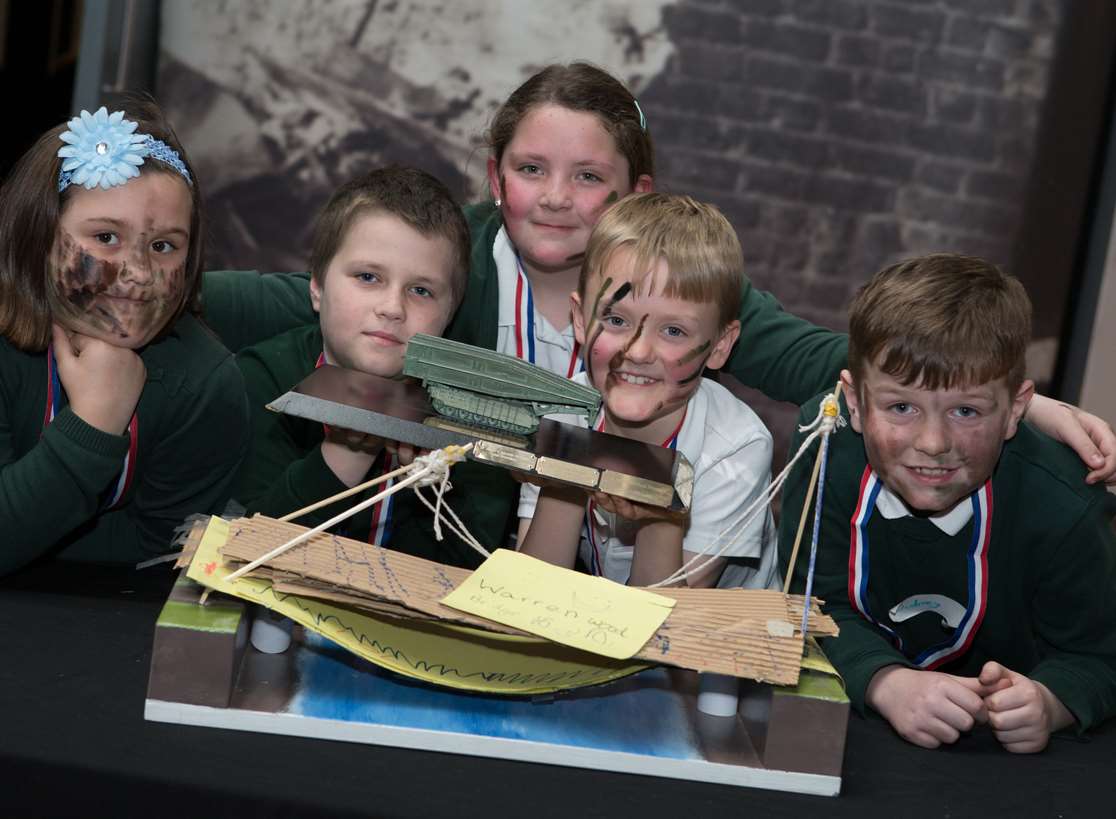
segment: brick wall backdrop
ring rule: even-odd
[[[739,231],[750,277],[760,287],[774,292],[788,310],[834,329],[846,329],[845,307],[861,282],[890,260],[937,250],[973,253],[1009,267],[1023,212],[1023,200],[1063,7],[1054,0],[745,0],[738,2],[684,1],[664,11],[664,24],[678,51],[642,97],[657,144],[659,186],[711,200],[722,208]],[[749,392],[773,430],[785,434],[792,415]],[[1049,352],[1034,362],[1039,370],[1053,365]]]

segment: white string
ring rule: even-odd
[[[448,480],[450,467],[465,458],[465,454],[472,448],[472,443],[464,446],[453,445],[415,458],[406,477],[387,489],[359,503],[254,560],[227,576],[226,580],[233,581],[266,562],[275,558],[319,533],[350,517],[411,485],[418,487],[439,483],[439,506],[442,494],[449,485]]]
[[[846,423],[840,415],[830,415],[826,413],[827,405],[837,400],[835,393],[831,393],[822,400],[817,416],[811,423],[799,427],[800,432],[811,431],[810,435],[804,440],[793,457],[779,474],[768,486],[733,522],[726,526],[713,542],[667,577],[648,588],[658,588],[677,584],[704,571],[736,542],[736,535],[743,533],[758,513],[763,512],[789,476],[791,470],[817,438],[831,434],[834,429]],[[693,565],[703,558],[708,558],[697,566]],[[710,555],[710,551],[719,544],[717,551]],[[730,534],[734,536],[726,540]]]
[[[441,528],[442,522],[469,546],[486,558],[491,555],[471,533],[449,505],[444,503],[444,494],[453,487],[449,482],[449,469],[452,464],[465,459],[465,453],[473,446],[470,444],[464,447],[456,447],[433,451],[429,455],[416,458],[415,462],[429,462],[438,470],[414,485],[413,489],[419,500],[433,512],[435,537],[439,541],[444,540]],[[421,491],[422,487],[433,486],[437,484],[435,491],[436,503],[432,504]],[[453,520],[444,519],[442,514],[443,507]]]
[[[450,530],[476,551],[486,558],[490,556],[490,552],[473,536],[451,507],[447,503],[444,507],[454,521],[441,519]],[[418,497],[435,515],[435,535],[438,540],[442,539],[439,525],[440,517],[438,510],[422,493],[417,487],[414,492]],[[439,495],[438,500],[440,509],[441,496]]]

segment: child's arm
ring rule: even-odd
[[[1025,416],[1028,422],[1044,433],[1072,448],[1091,470],[1086,477],[1086,483],[1104,482],[1116,485],[1116,434],[1108,423],[1096,416],[1069,404],[1036,394],[1029,405]]]
[[[32,484],[36,496],[50,498],[48,508],[38,508],[36,529],[41,551],[56,546],[52,552],[66,559],[133,563],[168,551],[173,529],[192,513],[220,512],[229,495],[232,477],[245,451],[247,414],[242,381],[231,357],[227,357],[191,386],[177,382],[175,375],[167,372],[161,380],[150,375],[144,391],[163,392],[159,400],[167,410],[157,431],[145,427],[142,407],[138,418],[140,446],[137,456],[136,483],[126,504],[117,510],[99,513],[102,491],[117,478],[128,444],[128,436],[114,436],[122,447],[107,457],[108,466],[96,466],[101,475],[96,485],[86,485],[88,460],[71,460],[67,457],[77,443],[91,446],[88,429],[73,436],[76,417],[69,408],[58,415],[44,433],[43,442],[26,457],[44,455],[54,463],[54,469],[42,472],[44,483]],[[3,570],[15,568],[5,552]],[[26,539],[12,540],[26,549]]]
[[[3,394],[0,404],[0,535],[0,574],[8,574],[49,551],[73,531],[96,515],[102,495],[117,477],[129,448],[129,436],[124,433],[144,385],[146,367],[134,352],[89,339],[83,358],[76,357],[64,332],[54,328],[60,377],[76,401],[59,411],[34,447],[17,459],[11,431],[26,412],[26,392],[16,380],[16,367],[0,384]]]
[[[1116,715],[1116,535],[1112,527],[1116,509],[1116,496],[1096,488],[1073,528],[1046,548],[1043,561],[1032,570],[1038,581],[1029,609],[1036,642],[1043,652],[1040,661],[1026,673],[1029,679],[1044,686],[1075,719],[1077,730],[1085,731]],[[1005,700],[1015,704],[1015,697],[1003,697],[995,704],[1003,709]],[[1041,509],[1035,509],[1023,522],[1042,516]],[[1022,682],[1008,673],[1007,678],[1013,682]]]
[[[987,662],[982,669],[979,677],[980,683],[997,691],[984,698],[989,723],[996,737],[1007,750],[1014,753],[1033,753],[1043,750],[1051,734],[1075,723],[1074,717],[1061,701],[1045,685],[994,662]]]
[[[244,378],[251,421],[249,450],[235,481],[234,497],[250,511],[279,517],[338,493],[361,481],[371,465],[375,455],[348,448],[342,440],[348,433],[343,430],[330,431],[336,440],[328,442],[319,437],[311,423],[267,410],[266,404],[290,388],[292,379],[298,381],[297,369],[285,366],[288,352],[273,358],[274,351],[265,345],[245,351],[236,359]],[[299,523],[310,526],[324,522],[344,508],[332,505],[306,515]],[[329,460],[331,456],[338,471],[331,467]]]
[[[283,273],[261,274],[257,271],[208,271],[203,274],[202,303],[204,319],[230,351],[237,352],[299,326],[316,323],[317,319],[309,298],[309,273]]]
[[[584,521],[586,500],[584,492],[566,486],[548,485],[542,488],[525,482],[522,486],[519,511],[520,517],[520,532],[524,533],[524,521],[529,521],[519,547],[520,551],[531,556],[565,568],[574,568],[582,526]],[[533,499],[534,511],[530,513]]]

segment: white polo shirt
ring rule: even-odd
[[[577,354],[572,322],[559,332],[533,305],[530,293],[530,286],[525,274],[521,276],[517,254],[509,239],[505,228],[501,226],[493,245],[493,257],[496,264],[499,296],[497,342],[496,351],[528,360],[554,373],[567,377],[583,369]]]
[[[677,449],[692,463],[695,475],[692,503],[682,549],[695,553],[717,551],[724,542],[718,536],[728,527],[731,544],[722,555],[729,559],[717,587],[778,588],[776,532],[769,508],[759,514],[745,527],[733,524],[771,481],[772,438],[761,420],[750,408],[721,385],[704,378],[688,404],[686,415],[677,439]],[[593,539],[584,525],[579,550],[586,566],[600,565],[603,576],[625,584],[630,575],[635,539],[635,525],[594,507]],[[521,518],[532,518],[540,488],[523,483],[518,512]],[[586,427],[583,417],[562,415],[555,419]],[[587,385],[587,374],[581,372],[572,380]]]

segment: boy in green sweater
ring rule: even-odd
[[[1084,468],[1073,453],[1019,421],[1035,388],[1024,376],[1024,354],[1030,332],[1031,305],[1020,282],[978,259],[941,253],[899,263],[879,272],[860,292],[851,308],[849,368],[841,374],[851,430],[838,430],[831,439],[814,590],[840,625],[841,634],[823,646],[844,678],[851,701],[861,711],[870,705],[906,739],[925,748],[953,742],[976,724],[988,724],[1006,750],[1023,753],[1044,749],[1051,733],[1070,726],[1084,731],[1116,713],[1116,541],[1110,524],[1116,512],[1116,497],[1082,481]],[[804,501],[812,465],[800,462],[787,484],[780,543],[784,572]],[[803,589],[807,560],[796,561],[796,589]],[[804,407],[803,418],[816,416],[817,400]]]
[[[415,333],[441,335],[462,298],[468,264],[469,234],[463,215],[447,189],[430,175],[416,169],[389,167],[352,180],[334,194],[315,224],[311,262],[310,297],[321,322],[292,330],[241,352],[237,359],[245,380],[252,416],[252,447],[238,476],[235,497],[251,511],[279,517],[398,467],[394,446],[378,438],[268,411],[265,405],[326,363],[390,378],[400,377],[407,343]],[[337,533],[450,563],[470,563],[474,557],[462,543],[435,543],[430,515],[408,491],[388,499],[338,525]],[[448,500],[476,527],[477,537],[488,533],[483,510],[465,509],[470,499],[467,464],[456,466],[454,476],[463,478]],[[357,502],[358,498],[339,502],[299,519],[307,525],[317,525]]]

